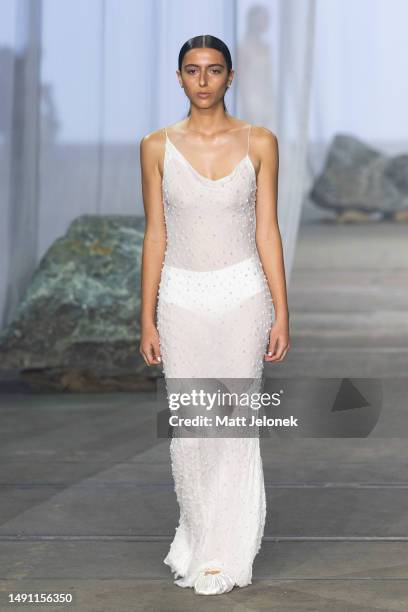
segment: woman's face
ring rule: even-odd
[[[201,108],[210,108],[223,99],[227,86],[232,80],[234,72],[232,69],[229,75],[223,54],[219,51],[211,48],[198,48],[189,50],[184,56],[181,71],[177,70],[179,81],[191,103]],[[200,96],[200,94],[207,93],[207,96]]]

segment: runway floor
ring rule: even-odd
[[[404,611],[408,609],[408,449],[407,440],[408,354],[408,254],[407,227],[382,223],[353,226],[309,225],[301,227],[289,295],[292,348],[283,364],[266,365],[265,375],[271,385],[276,378],[354,381],[357,389],[361,381],[380,382],[383,395],[376,395],[377,419],[370,424],[362,420],[368,430],[366,437],[345,436],[341,426],[329,435],[288,437],[275,432],[261,440],[268,510],[264,542],[254,565],[253,585],[216,597],[203,597],[173,584],[169,567],[163,564],[177,522],[178,510],[170,469],[168,439],[156,438],[157,397],[152,393],[78,394],[34,394],[4,393],[0,395],[0,490],[0,611],[12,609],[8,602],[10,593],[73,593],[73,602],[64,607],[77,611],[134,611],[171,612],[180,610],[293,611]],[[60,610],[65,606],[24,604],[13,609]],[[351,414],[330,413],[330,417],[348,420],[358,414],[359,406]]]

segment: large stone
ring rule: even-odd
[[[386,216],[408,208],[408,155],[387,156],[376,150],[354,137],[340,134],[335,136],[329,149],[328,155],[322,172],[315,182],[310,192],[311,199],[320,207],[333,210],[339,213],[349,209],[367,212],[382,212]]]
[[[103,386],[102,378],[123,377],[130,383],[136,376],[155,377],[160,374],[159,366],[147,366],[139,353],[140,329],[139,319],[140,303],[140,273],[142,244],[144,232],[144,218],[124,216],[82,216],[71,224],[66,235],[56,240],[41,260],[11,324],[0,333],[0,369],[4,372],[19,371],[42,372],[46,374],[53,388],[66,387],[81,390],[86,384],[85,379],[100,380],[99,386]]]

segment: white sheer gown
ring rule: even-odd
[[[250,125],[242,143],[245,154],[230,174],[214,181],[200,174],[175,145],[166,132],[163,178],[163,201],[167,233],[167,245],[160,280],[157,307],[157,322],[165,381],[175,378],[261,379],[270,330],[273,320],[273,302],[255,243],[256,174],[250,156]],[[171,465],[180,515],[174,538],[164,562],[175,574],[175,583],[182,587],[192,587],[200,571],[209,568],[219,568],[230,576],[237,586],[243,587],[252,583],[252,567],[254,559],[260,548],[265,525],[266,505],[263,470],[258,435],[253,437],[218,438],[214,437],[172,438],[170,444]]]

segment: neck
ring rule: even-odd
[[[211,136],[213,134],[226,129],[230,126],[231,122],[230,117],[223,107],[222,102],[220,105],[209,109],[202,109],[192,106],[190,116],[185,121],[185,127],[187,130],[197,132]]]

